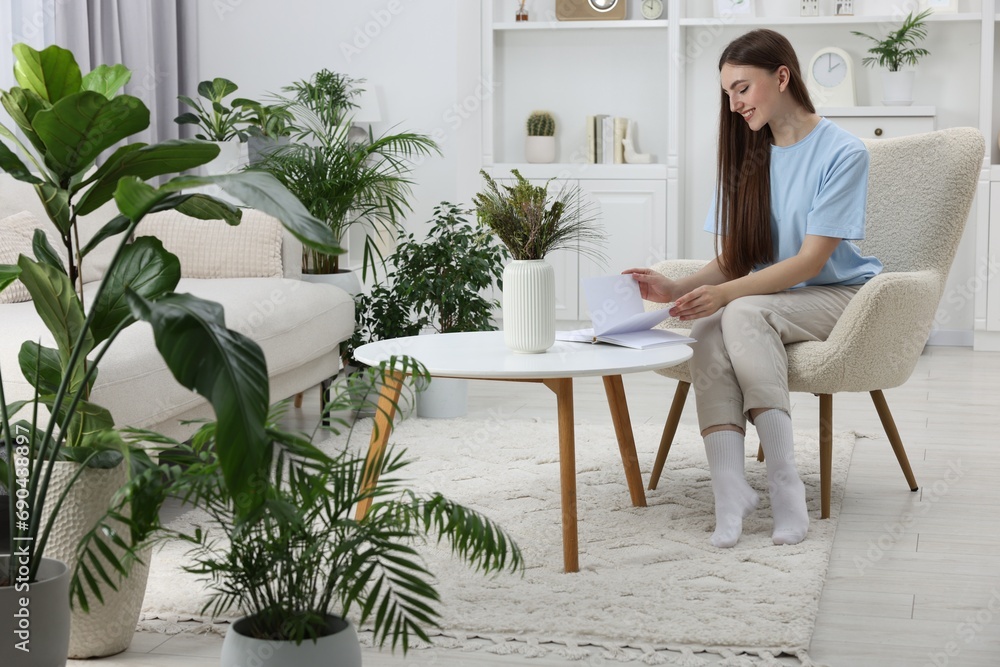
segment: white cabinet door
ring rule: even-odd
[[[601,264],[584,255],[580,255],[580,278],[618,273],[627,268],[649,266],[666,258],[666,185],[665,181],[641,180],[580,180],[580,198],[589,203],[607,235],[603,250],[607,258],[606,264]],[[590,319],[581,294],[580,319]]]
[[[989,267],[988,277],[981,287],[986,291],[987,315],[986,327],[988,331],[1000,332],[1000,279],[992,269],[1000,260],[1000,182],[991,182],[989,238],[986,260],[986,266]]]

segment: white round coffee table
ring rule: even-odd
[[[621,375],[628,373],[654,370],[682,363],[691,357],[691,348],[681,344],[639,350],[604,344],[557,342],[544,354],[522,354],[511,352],[504,344],[502,331],[427,335],[385,340],[361,346],[354,353],[355,360],[375,367],[393,357],[409,356],[424,365],[431,376],[472,379],[538,382],[550,388],[557,397],[563,527],[564,566],[567,572],[579,571],[577,523],[574,417],[572,380],[576,377],[602,376],[616,433],[632,502],[636,506],[646,506],[645,497]],[[368,454],[369,460],[383,456],[402,383],[402,372],[385,377]],[[370,502],[358,507],[358,517],[364,517]],[[369,487],[378,479],[369,479]]]

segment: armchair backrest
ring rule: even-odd
[[[864,253],[878,257],[889,272],[931,270],[941,277],[942,283],[950,268],[970,211],[985,150],[985,142],[979,131],[973,128],[952,128],[933,132],[891,139],[865,141],[871,156],[867,205],[866,239],[858,243]]]

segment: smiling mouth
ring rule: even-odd
[[[745,120],[749,120],[753,114],[755,110],[756,109],[751,109],[751,110],[740,112],[740,114]]]

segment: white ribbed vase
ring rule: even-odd
[[[503,273],[503,286],[502,309],[504,340],[507,347],[518,353],[542,353],[551,347],[555,340],[555,275],[553,267],[543,260],[514,260],[506,266]]]

